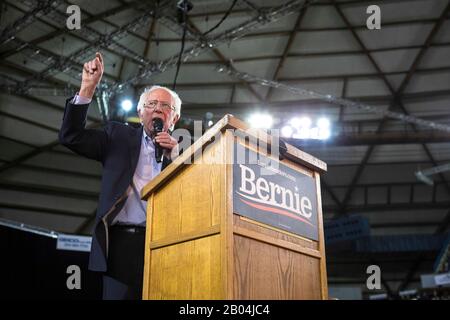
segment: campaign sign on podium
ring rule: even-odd
[[[318,239],[316,184],[315,179],[262,154],[236,143],[234,150],[233,177],[233,212],[271,226],[317,241]]]

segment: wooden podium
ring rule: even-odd
[[[314,184],[314,203],[286,189],[276,189],[276,184],[258,181],[259,193],[265,200],[269,195],[268,185],[275,186],[274,199],[283,194],[284,203],[294,207],[294,200],[306,212],[303,217],[274,207],[270,209],[282,213],[281,219],[290,219],[303,228],[302,224],[311,229],[311,223],[305,219],[313,209],[317,211],[317,220],[311,232],[317,235],[316,240],[288,231],[290,226],[285,224],[280,228],[234,212],[233,167],[233,154],[237,144],[259,153],[258,147],[252,144],[252,140],[235,134],[249,129],[246,124],[230,115],[223,118],[185,151],[159,175],[142,189],[142,200],[147,200],[147,229],[145,249],[145,262],[143,284],[143,299],[328,299],[320,186],[320,173],[326,171],[326,164],[288,144],[283,145],[280,167],[294,171]],[[269,209],[259,203],[243,199],[240,204],[248,203],[257,208]],[[270,143],[270,136],[260,129],[257,137]],[[201,163],[197,164],[193,158],[202,154]],[[277,161],[272,154],[266,154],[268,158]],[[273,216],[278,219],[273,212],[267,212],[267,216]],[[264,214],[258,213],[264,220]]]

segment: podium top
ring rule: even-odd
[[[200,138],[196,141],[176,159],[160,174],[142,189],[141,194],[142,199],[146,200],[148,196],[159,184],[164,182],[172,176],[177,170],[181,166],[197,152],[201,148],[205,145],[210,143],[212,138],[222,131],[229,129],[237,130],[248,136],[254,136],[265,141],[269,146],[271,141],[271,136],[264,130],[251,128],[244,122],[233,116],[234,115],[227,114],[212,127]],[[324,162],[305,152],[304,152],[280,139],[280,149],[283,157],[289,160],[302,165],[320,173],[327,172],[327,164]]]

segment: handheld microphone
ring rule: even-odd
[[[153,126],[153,131],[156,137],[156,134],[163,131],[164,124],[162,119],[158,118],[156,118],[152,120]],[[155,157],[157,162],[159,163],[162,161],[163,155],[163,149],[154,139],[155,151]]]

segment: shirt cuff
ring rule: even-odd
[[[80,105],[89,104],[92,100],[92,99],[84,97],[78,95],[78,93],[77,93],[72,100],[71,103],[75,105]]]

